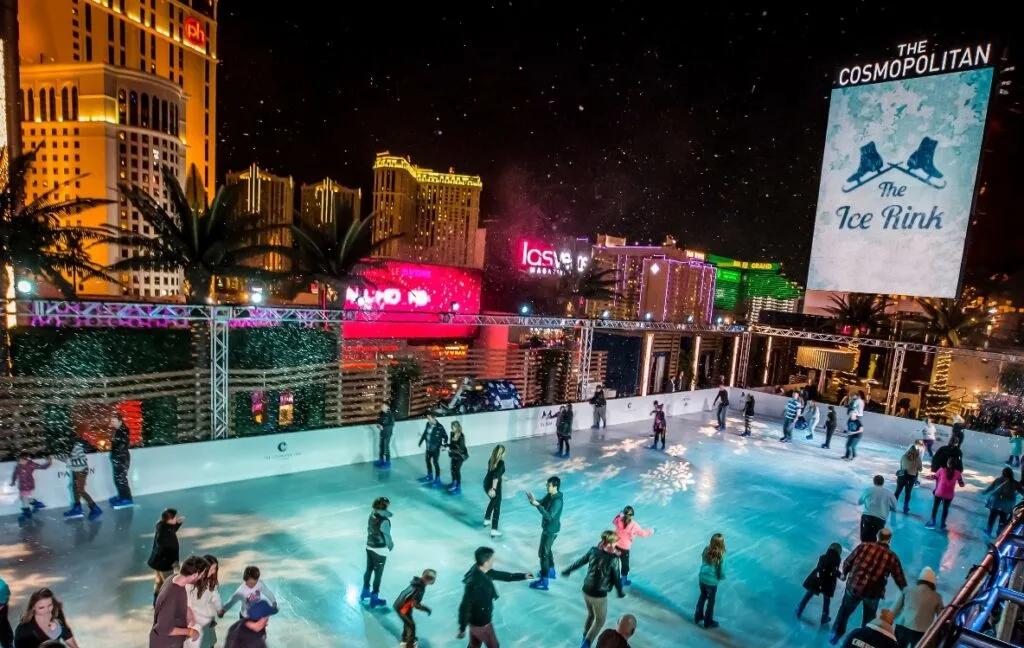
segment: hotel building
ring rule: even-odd
[[[361,207],[361,190],[348,188],[328,178],[314,184],[303,184],[300,189],[300,221],[303,226],[315,230],[319,230],[331,236],[344,235],[350,225],[359,220]]]
[[[20,0],[20,98],[24,149],[39,148],[39,156],[27,186],[29,200],[53,189],[62,200],[77,197],[110,198],[115,203],[75,215],[66,222],[88,226],[107,225],[148,235],[151,228],[117,191],[119,183],[135,184],[147,190],[166,207],[168,195],[159,168],[167,165],[183,184],[186,171],[194,164],[208,195],[212,196],[215,182],[216,8],[214,0]],[[181,293],[181,276],[177,273],[141,272],[120,275],[121,287],[100,281],[77,281],[79,291],[88,294],[123,294],[144,297],[166,297]],[[131,256],[133,250],[98,245],[89,251],[98,263],[107,264]]]
[[[483,184],[479,176],[455,174],[453,170],[443,173],[413,165],[409,159],[384,153],[377,154],[374,164],[373,213],[373,242],[383,241],[394,235],[402,235],[397,239],[389,241],[377,252],[377,256],[427,263],[478,268],[483,267],[486,230],[479,227],[480,196]]]
[[[235,207],[238,214],[257,213],[262,217],[258,223],[262,228],[278,226],[277,229],[261,233],[253,243],[257,245],[268,245],[292,247],[294,243],[294,237],[290,227],[295,224],[294,189],[293,178],[276,176],[260,168],[254,163],[246,170],[239,172],[228,172],[226,176],[226,185],[230,186],[238,184],[242,185]],[[271,271],[280,272],[291,270],[291,260],[278,253],[269,253],[247,260],[245,264]]]

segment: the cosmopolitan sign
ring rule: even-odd
[[[589,262],[589,257],[583,254],[575,255],[573,250],[566,248],[560,249],[545,243],[524,239],[518,243],[518,263],[521,270],[530,274],[539,275],[552,275],[563,274],[575,266],[578,271],[582,271]]]
[[[841,87],[972,69],[991,65],[992,43],[985,43],[953,48],[942,48],[931,44],[926,40],[912,42],[899,44],[896,48],[896,56],[885,60],[870,62],[840,69],[836,81],[836,86]]]

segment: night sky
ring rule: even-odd
[[[488,256],[499,257],[503,241],[524,232],[590,235],[603,231],[646,242],[672,234],[685,246],[750,260],[782,260],[793,279],[805,281],[831,81],[837,65],[889,57],[896,43],[928,38],[953,46],[981,40],[1012,38],[1015,21],[1004,15],[968,17],[918,3],[857,2],[809,10],[764,8],[695,10],[677,2],[661,8],[638,2],[591,3],[457,2],[412,4],[291,3],[222,0],[219,11],[219,174],[256,162],[274,172],[308,183],[327,176],[364,190],[364,213],[370,210],[371,163],[377,151],[411,156],[415,164],[483,176],[483,217],[491,227]],[[1022,145],[1018,89],[992,109],[996,124],[984,165],[989,184],[969,256],[999,267],[1022,252],[999,243],[1012,207],[1016,230],[1019,212],[1010,191],[1023,175],[1016,155]]]

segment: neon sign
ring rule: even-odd
[[[194,46],[202,48],[206,46],[207,35],[200,21],[193,17],[187,17],[183,23],[183,32],[185,40]]]
[[[346,286],[344,308],[348,310],[360,309],[387,312],[413,313],[417,312],[437,314],[450,312],[457,302],[459,313],[479,313],[481,280],[479,274],[464,268],[386,261],[362,271],[361,275],[365,280],[366,286]]]
[[[518,245],[518,262],[521,270],[536,275],[550,275],[563,274],[574,266],[573,252],[569,250],[559,250],[549,245],[523,239]],[[578,255],[575,261],[577,271],[582,271],[586,266],[589,259],[584,255]]]

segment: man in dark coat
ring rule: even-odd
[[[893,628],[894,614],[890,609],[884,609],[879,612],[878,617],[866,625],[851,632],[844,643],[842,648],[899,648]]]
[[[530,584],[531,588],[545,590],[549,588],[549,579],[557,578],[553,562],[552,547],[557,535],[560,531],[560,519],[563,508],[563,497],[560,491],[560,478],[555,476],[548,479],[546,485],[547,493],[543,499],[538,501],[531,493],[527,492],[527,498],[540,514],[542,518],[542,533],[539,546],[538,554],[540,561],[540,571],[538,575],[538,579]]]
[[[637,624],[636,617],[630,614],[626,614],[619,619],[617,628],[613,629],[605,629],[598,638],[596,648],[630,648],[628,641],[635,633]]]
[[[950,459],[954,459],[953,469],[957,471],[963,472],[963,454],[960,445],[960,440],[956,437],[952,437],[947,445],[941,447],[934,453],[931,463],[931,468],[932,472],[936,472],[942,467],[946,467]]]
[[[470,635],[469,647],[474,648],[499,646],[492,624],[494,601],[499,597],[492,581],[514,582],[532,578],[533,574],[504,572],[493,569],[494,550],[488,547],[479,547],[475,553],[475,564],[464,576],[464,593],[459,609],[459,628],[458,639],[464,639],[468,627]]]
[[[422,446],[426,441],[426,457],[427,475],[419,481],[432,485],[436,489],[441,486],[439,459],[441,449],[448,445],[448,434],[432,412],[428,412],[426,416],[427,420],[425,428],[417,445]]]
[[[596,387],[595,392],[589,401],[593,405],[594,423],[591,429],[597,429],[603,425],[606,429],[607,423],[606,416],[607,404],[603,386],[599,384]]]
[[[391,440],[395,423],[395,417],[388,403],[383,403],[380,408],[380,412],[378,416],[377,426],[379,430],[379,459],[374,463],[377,467],[386,469],[390,467],[390,448]]]

